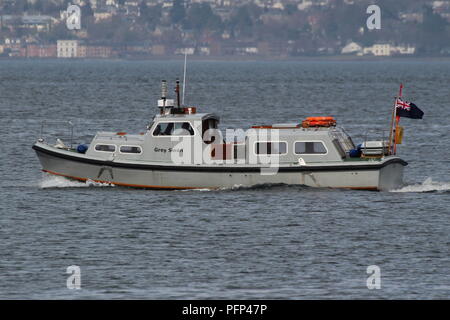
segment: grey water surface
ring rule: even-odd
[[[331,115],[353,136],[355,142],[361,142],[370,130],[387,129],[393,101],[401,81],[405,84],[404,95],[426,112],[423,120],[401,119],[406,134],[398,152],[409,164],[405,169],[405,187],[395,192],[373,192],[278,186],[263,186],[245,189],[186,191],[155,191],[87,184],[44,175],[31,146],[40,134],[42,121],[72,120],[78,143],[87,142],[97,130],[143,132],[155,113],[161,79],[167,79],[172,87],[177,76],[182,77],[183,59],[176,61],[0,61],[0,132],[1,136],[0,225],[0,299],[108,299],[112,298],[169,299],[446,299],[450,298],[450,169],[450,62],[405,60],[362,62],[304,61],[290,62],[227,62],[189,61],[186,103],[206,112],[214,112],[221,115],[221,128],[247,128],[252,125],[300,121],[308,116]],[[66,268],[74,264],[81,268],[81,290],[68,290]],[[381,271],[381,289],[367,289],[367,266],[378,265]],[[58,123],[48,129],[55,133],[67,134],[67,128]]]

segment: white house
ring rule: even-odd
[[[313,2],[309,0],[302,0],[297,6],[298,10],[303,11],[301,10],[305,10],[307,9],[313,5]]]
[[[366,55],[371,54],[375,56],[390,56],[391,54],[391,45],[389,44],[374,44],[373,46],[369,47],[365,47],[363,50],[363,54]]]
[[[210,55],[210,48],[205,46],[203,46],[199,48],[199,53],[202,55]]]
[[[341,53],[342,54],[358,54],[362,52],[363,48],[358,44],[354,42],[351,42],[346,45],[346,46],[342,48]]]
[[[411,55],[415,54],[415,52],[416,48],[412,46],[408,45],[406,46],[399,46],[393,47],[391,53],[395,54],[406,55]]]
[[[57,43],[57,57],[60,58],[74,58],[78,57],[78,52],[80,44],[80,40],[58,40]]]
[[[363,54],[366,55],[370,54],[376,56],[381,56],[402,55],[411,55],[415,53],[416,48],[412,46],[409,45],[405,46],[398,46],[387,44],[374,44],[373,46],[369,47],[365,47],[363,50]]]
[[[184,48],[177,48],[174,53],[177,55],[193,55],[195,52],[195,48],[191,47],[188,47]]]
[[[99,12],[95,12],[94,15],[95,22],[98,22],[103,20],[107,20],[112,18],[112,13],[110,12],[97,11]]]

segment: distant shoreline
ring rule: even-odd
[[[402,61],[433,62],[450,62],[450,56],[446,57],[441,57],[397,56],[349,56],[337,55],[335,56],[312,56],[290,57],[265,57],[261,56],[257,57],[253,56],[188,56],[188,60],[193,61],[229,62],[285,62],[308,61],[315,62],[325,61],[348,62],[379,62]],[[119,61],[179,61],[184,60],[184,56],[176,55],[169,55],[165,56],[132,57],[110,58],[55,58],[57,57],[45,58],[5,57],[0,57],[0,61]]]

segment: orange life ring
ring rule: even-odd
[[[303,128],[316,127],[326,127],[335,126],[336,124],[336,120],[332,117],[309,117],[305,119],[307,120],[302,121],[302,126]]]

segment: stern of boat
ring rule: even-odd
[[[380,169],[379,176],[378,190],[382,191],[386,191],[398,189],[403,186],[403,172],[404,168],[408,163],[397,157],[392,157],[399,160],[399,161],[392,162]]]

